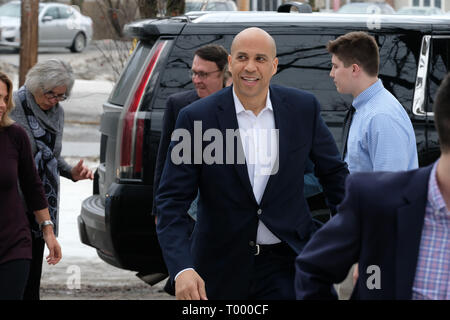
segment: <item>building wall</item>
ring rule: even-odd
[[[395,9],[400,9],[401,7],[408,6],[413,6],[413,0],[395,0]],[[441,9],[445,12],[449,12],[450,10],[450,0],[441,0]],[[430,2],[430,6],[435,6],[435,0],[429,0]],[[423,6],[424,0],[418,0],[419,4]]]
[[[335,5],[335,0],[315,0],[316,9],[323,11],[333,11],[334,3]],[[413,0],[384,0],[388,3],[396,10],[406,6],[413,6]],[[450,0],[441,0],[442,6],[441,4],[441,9],[445,12],[450,12]],[[341,6],[347,3],[352,2],[374,2],[378,0],[357,0],[353,1],[347,0],[338,0]],[[435,0],[429,0],[432,7]],[[418,0],[420,4],[424,3],[424,0]]]

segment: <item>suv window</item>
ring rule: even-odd
[[[449,71],[450,63],[450,38],[433,38],[432,41],[430,56],[430,66],[428,80],[427,79],[429,93],[428,95],[427,111],[432,112],[432,108],[437,90],[441,82]]]
[[[274,36],[277,46],[277,54],[279,61],[278,70],[277,74],[273,77],[272,83],[293,87],[308,91],[314,94],[318,99],[323,110],[331,110],[344,109],[345,101],[349,105],[351,101],[349,96],[343,96],[337,92],[333,81],[329,75],[331,68],[331,57],[326,48],[326,43],[330,40],[334,40],[335,36],[315,34],[317,35],[302,35],[301,37],[293,35],[282,35]]]
[[[108,100],[111,103],[118,106],[123,106],[129,94],[136,79],[136,75],[140,72],[144,63],[151,51],[154,41],[148,41],[144,42],[140,42],[135,50],[122,74],[110,96]]]
[[[331,68],[331,57],[326,48],[326,43],[330,40],[334,40],[336,35],[313,34],[307,35],[273,35],[277,45],[277,55],[279,59],[278,71],[271,82],[306,90],[315,94],[319,101],[323,110],[334,111],[344,110],[347,106],[351,105],[352,99],[350,95],[343,95],[338,93],[332,80],[329,76]],[[417,59],[414,54],[418,52],[421,44],[420,38],[407,36],[387,35],[374,34],[380,48],[380,56],[382,63],[380,67],[380,75],[386,88],[396,95],[405,108],[410,108],[413,100],[411,89],[414,85],[417,69]],[[168,60],[161,82],[161,86],[153,108],[158,109],[164,108],[167,97],[173,93],[194,88],[189,75],[189,71],[195,50],[200,46],[211,43],[223,45],[229,51],[233,35],[181,35],[177,40]]]
[[[416,36],[408,35],[374,35],[380,48],[380,61],[379,74],[385,88],[391,92],[399,101],[406,110],[412,110],[413,98],[413,90],[411,90],[415,85],[418,61],[419,57],[417,56],[420,51],[421,43],[421,38]]]
[[[189,72],[192,64],[194,53],[199,47],[208,44],[216,44],[221,45],[228,50],[230,47],[233,36],[229,35],[194,35],[182,35],[178,37],[168,59],[160,84],[160,88],[157,92],[157,94],[153,109],[164,109],[166,100],[171,94],[192,89],[194,89]]]

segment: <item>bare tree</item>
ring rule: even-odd
[[[139,7],[137,1],[139,0],[131,0],[127,1],[121,0],[100,0],[96,2],[99,9],[108,22],[107,27],[110,29],[111,39],[96,42],[96,47],[102,54],[108,65],[110,65],[114,73],[114,81],[117,79],[126,63],[128,59],[132,45],[131,41],[124,36],[123,31],[124,25],[135,20],[138,16]]]
[[[158,0],[138,0],[137,2],[139,9],[141,19],[142,18],[152,18],[157,17],[158,11]]]
[[[183,15],[185,10],[185,0],[167,0],[167,6],[166,8],[167,16],[174,16]]]
[[[71,0],[71,5],[75,5],[79,7],[81,10],[84,0]]]

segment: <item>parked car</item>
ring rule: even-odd
[[[397,10],[396,14],[411,15],[441,15],[445,13],[440,8],[434,7],[403,7],[398,10]]]
[[[419,166],[429,165],[440,156],[438,137],[434,128],[432,108],[437,87],[450,68],[450,30],[442,17],[418,17],[413,20],[409,17],[396,15],[380,16],[380,29],[371,28],[367,23],[367,15],[309,14],[265,12],[222,12],[205,14],[193,21],[183,17],[135,22],[125,27],[126,33],[140,40],[104,106],[100,128],[101,133],[100,162],[94,181],[93,195],[83,201],[78,221],[81,242],[97,249],[98,255],[107,262],[117,267],[136,271],[147,283],[154,283],[165,277],[166,271],[156,234],[154,218],[151,214],[154,189],[153,178],[166,100],[169,95],[194,88],[189,74],[195,49],[210,43],[222,45],[229,50],[233,37],[244,28],[252,26],[260,27],[272,34],[276,42],[279,61],[278,72],[272,79],[273,83],[308,90],[316,96],[321,104],[322,116],[336,140],[338,147],[342,146],[341,135],[345,115],[352,102],[351,96],[339,94],[329,74],[331,67],[331,57],[326,48],[327,42],[353,30],[364,30],[374,36],[380,47],[380,76],[385,87],[396,96],[409,114],[416,134]],[[314,215],[324,209],[325,202],[307,200]]]
[[[91,18],[83,15],[72,6],[56,3],[39,3],[39,14],[38,18],[39,24],[39,47],[67,47],[73,52],[82,52],[92,39],[93,29],[93,23]],[[0,46],[6,46],[16,48],[20,47],[21,4],[21,1],[13,1],[0,6]]]
[[[395,14],[395,10],[388,4],[384,2],[355,2],[346,4],[340,8],[337,12],[344,14]]]
[[[231,0],[186,0],[184,7],[184,12],[199,11],[237,11],[237,7],[235,2]]]

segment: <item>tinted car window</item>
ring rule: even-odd
[[[144,65],[145,60],[148,58],[154,42],[141,42],[135,50],[120,78],[111,94],[109,98],[109,102],[116,105],[120,106],[124,105],[127,98],[136,79],[136,75],[140,72]]]
[[[69,7],[59,7],[59,14],[61,19],[67,19],[71,16],[73,15],[72,9]]]
[[[428,106],[427,111],[431,112],[437,90],[441,82],[449,71],[450,57],[450,38],[446,39],[433,39],[432,44],[430,58],[430,70],[428,78],[428,86],[429,90],[428,99]]]
[[[57,7],[51,7],[47,9],[44,15],[45,16],[50,16],[54,19],[58,19],[60,18],[59,15],[59,11]]]
[[[165,70],[160,83],[160,91],[159,89],[157,95],[153,109],[164,109],[167,97],[174,93],[195,88],[194,87],[189,73],[192,63],[194,53],[199,47],[208,44],[215,44],[222,45],[227,50],[229,50],[233,36],[229,35],[225,36],[221,35],[196,35],[194,36],[189,35],[179,36],[168,59]]]
[[[206,10],[209,11],[227,11],[227,7],[225,3],[217,2],[211,2],[213,3],[208,3],[207,7],[206,5]]]
[[[301,37],[293,35],[279,35],[274,37],[277,44],[277,55],[279,60],[278,71],[271,82],[308,91],[317,96],[323,110],[344,110],[346,104],[350,106],[351,102],[350,97],[337,93],[333,80],[329,76],[331,69],[331,57],[326,48],[326,43],[330,40],[335,40],[334,36],[315,34],[317,35],[302,35]]]
[[[331,35],[310,34],[312,35],[274,35],[277,45],[277,53],[279,60],[278,71],[271,82],[310,91],[316,95],[323,110],[344,110],[352,103],[351,95],[343,95],[338,93],[332,80],[329,76],[331,68],[331,56],[326,49],[326,43],[330,40],[334,40],[337,36]],[[405,108],[411,107],[413,97],[411,89],[414,85],[417,68],[417,58],[414,54],[419,51],[421,39],[417,36],[378,35],[374,34],[380,49],[381,64],[380,69],[380,76],[386,88],[392,92],[400,101]],[[229,50],[233,36],[229,35],[216,36],[210,35],[201,35],[189,36],[185,35],[179,37],[168,60],[154,108],[164,108],[167,97],[173,93],[194,88],[189,73],[194,52],[200,46],[210,43],[220,44]]]
[[[380,60],[379,75],[386,89],[390,91],[399,101],[408,112],[412,109],[413,97],[413,92],[412,88],[414,88],[418,62],[418,53],[420,52],[421,40],[420,35],[411,33],[407,35],[375,35],[376,40],[380,48]]]

